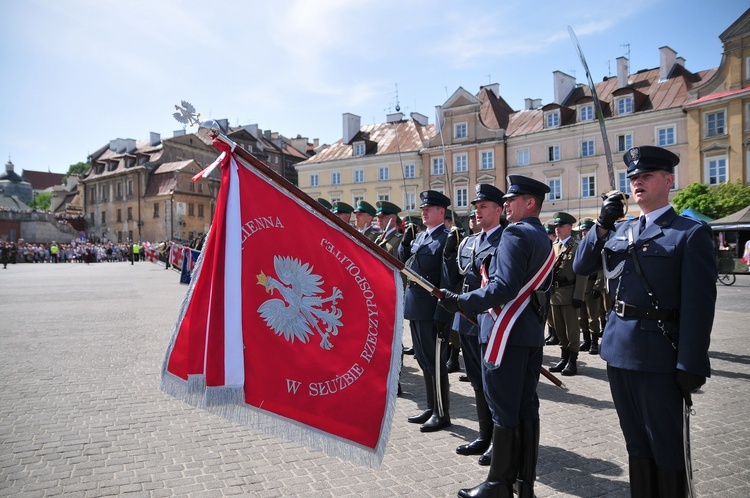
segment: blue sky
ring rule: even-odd
[[[329,144],[341,138],[343,112],[361,115],[363,124],[383,122],[398,100],[403,113],[420,112],[434,122],[435,110],[460,86],[474,94],[487,83],[499,83],[501,96],[515,109],[523,109],[525,97],[552,101],[554,70],[565,71],[583,84],[587,79],[567,31],[568,24],[575,30],[595,81],[616,73],[616,57],[630,55],[631,72],[659,66],[659,47],[668,45],[686,60],[686,67],[693,72],[720,66],[722,48],[718,36],[748,8],[747,0],[718,0],[709,7],[704,0],[647,0],[583,2],[496,0],[492,1],[398,0],[276,0],[272,1],[138,0],[4,0],[0,2],[0,96],[0,160],[12,160],[16,169],[61,172],[115,138],[147,139],[152,131],[167,137],[183,127],[170,116],[181,99],[191,101],[204,118],[227,118],[232,125],[253,123],[294,138],[297,134]]]

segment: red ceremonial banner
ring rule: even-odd
[[[402,330],[402,288],[399,273],[338,227],[272,179],[237,158],[229,149],[221,163],[222,183],[213,224],[196,267],[164,361],[161,389],[177,398],[234,420],[360,463],[379,465],[390,431],[397,390]],[[228,149],[229,145],[217,139],[216,148]]]

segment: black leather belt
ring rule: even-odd
[[[617,315],[622,318],[632,318],[667,321],[676,321],[679,317],[679,312],[675,310],[668,310],[653,308],[644,308],[633,306],[621,301],[615,301],[614,306],[614,310]]]
[[[575,281],[554,281],[553,283],[553,287],[556,288],[566,287],[575,285]]]

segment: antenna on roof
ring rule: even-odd
[[[627,55],[626,56],[629,62],[630,67],[633,67],[632,63],[630,63],[631,53],[630,48],[630,44],[628,43],[624,44],[619,45],[622,47],[626,47],[627,49],[626,53]]]
[[[393,108],[396,112],[400,112],[401,109],[399,100],[398,91],[398,85],[396,82],[395,87],[396,88],[394,97],[395,101],[395,106],[390,105],[385,109],[383,110],[390,113]],[[393,105],[393,100],[391,102]]]

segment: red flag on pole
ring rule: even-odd
[[[225,153],[221,162],[222,180],[214,221],[196,267],[164,360],[161,389],[181,400],[231,419],[357,462],[373,465],[380,464],[390,431],[398,380],[402,327],[402,286],[398,272],[329,220],[269,176],[236,157],[232,146],[217,138],[213,144]]]

